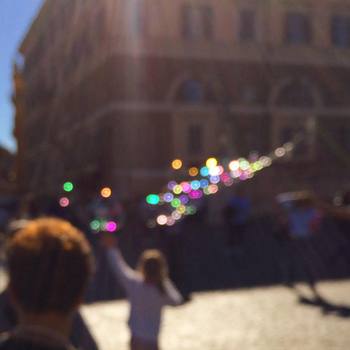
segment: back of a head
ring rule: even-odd
[[[66,221],[52,218],[43,218],[27,222],[26,226],[18,231],[9,241],[7,245],[7,253],[9,276],[9,290],[20,310],[24,312],[35,313],[44,313],[49,312],[70,313],[81,301],[93,267],[91,250],[89,245],[81,232]]]
[[[164,279],[168,276],[168,269],[165,257],[160,251],[152,249],[153,250],[148,250],[144,251],[139,260],[138,269],[142,275],[145,281],[153,284],[157,286],[162,293],[164,291],[163,284]]]

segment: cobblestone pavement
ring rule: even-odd
[[[324,308],[304,303],[299,303],[296,295],[290,290],[281,286],[265,288],[198,293],[194,294],[191,302],[181,307],[166,309],[164,314],[161,344],[163,350],[267,350],[345,350],[350,348],[350,311],[345,306],[350,306],[350,280],[338,282],[325,282],[320,284],[320,291],[328,302],[338,306],[338,308]],[[84,307],[83,311],[102,350],[127,350],[128,334],[126,323],[128,309],[125,301],[116,301],[89,305]],[[307,296],[307,290],[305,286],[299,285],[300,290]]]

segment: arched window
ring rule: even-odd
[[[310,86],[303,82],[297,80],[293,80],[281,90],[276,100],[276,105],[280,107],[308,107],[310,108],[314,106],[315,102],[313,94],[311,90]]]
[[[195,80],[186,80],[181,86],[178,94],[177,99],[183,102],[188,103],[200,103],[204,101],[205,97],[205,90],[203,86],[199,81]]]

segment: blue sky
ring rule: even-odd
[[[0,144],[12,150],[16,150],[15,142],[12,136],[13,118],[14,114],[11,103],[12,81],[12,61],[15,56],[16,51],[34,16],[38,11],[44,0],[1,0],[0,15],[0,99]]]

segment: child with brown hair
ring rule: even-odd
[[[125,261],[120,251],[117,246],[115,238],[111,236],[105,236],[103,241],[108,250],[107,254],[109,263],[114,273],[126,291],[127,297],[130,303],[130,314],[128,323],[131,333],[130,350],[158,350],[158,337],[160,329],[162,308],[166,305],[176,306],[181,304],[183,300],[180,294],[172,283],[168,277],[168,270],[166,261],[162,253],[157,250],[148,250],[144,251],[139,260],[138,266],[136,271],[130,268]]]

